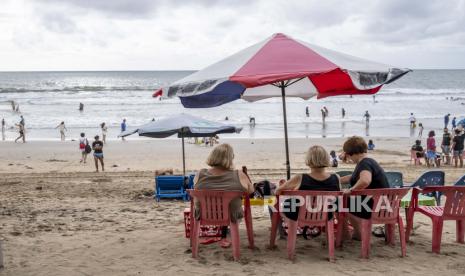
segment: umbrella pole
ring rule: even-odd
[[[186,174],[185,169],[185,145],[184,138],[184,134],[182,131],[181,135],[182,141],[182,151],[183,167],[183,176],[187,175]]]
[[[287,178],[289,181],[290,177],[290,169],[289,152],[289,148],[287,122],[286,102],[285,97],[285,87],[284,81],[281,81],[280,85],[282,97],[283,112],[284,120],[285,143],[286,157],[286,170]]]

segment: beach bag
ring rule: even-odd
[[[92,149],[88,142],[86,141],[87,142],[85,146],[85,151],[87,154],[91,153]]]

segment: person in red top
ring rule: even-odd
[[[427,143],[427,149],[426,158],[427,166],[429,167],[432,165],[436,164],[437,167],[439,167],[439,158],[437,158],[436,149],[435,133],[434,131],[430,131],[428,134]]]

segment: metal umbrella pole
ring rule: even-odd
[[[181,134],[182,146],[182,152],[183,168],[183,176],[187,175],[186,174],[185,169],[185,147],[184,134],[184,130],[181,130]]]
[[[290,177],[290,169],[289,150],[288,132],[287,125],[287,115],[286,106],[285,89],[286,85],[284,81],[281,81],[279,87],[281,88],[282,102],[283,109],[284,125],[285,142],[286,160],[286,164],[285,162],[286,168],[286,172],[287,178],[289,181]]]

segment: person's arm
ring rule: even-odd
[[[298,174],[300,175],[293,176],[290,180],[286,181],[280,181],[280,183],[275,192],[276,195],[278,195],[284,190],[295,190],[299,188],[302,180],[302,175]],[[281,183],[282,182],[284,182],[285,183]]]
[[[372,174],[370,171],[366,170],[362,170],[360,174],[359,179],[356,183],[350,190],[354,190],[354,191],[358,190],[362,190],[367,188],[370,184],[372,181]]]
[[[194,179],[193,180],[193,187],[195,190],[195,187],[199,179],[199,173],[198,171],[195,175]]]
[[[240,171],[238,171],[239,177],[239,179],[242,185],[246,191],[246,192],[250,194],[254,192],[254,188],[252,183],[249,177],[244,172]]]
[[[343,184],[349,184],[350,182],[350,178],[351,180],[352,175],[345,175],[347,176],[340,177],[340,183]]]

